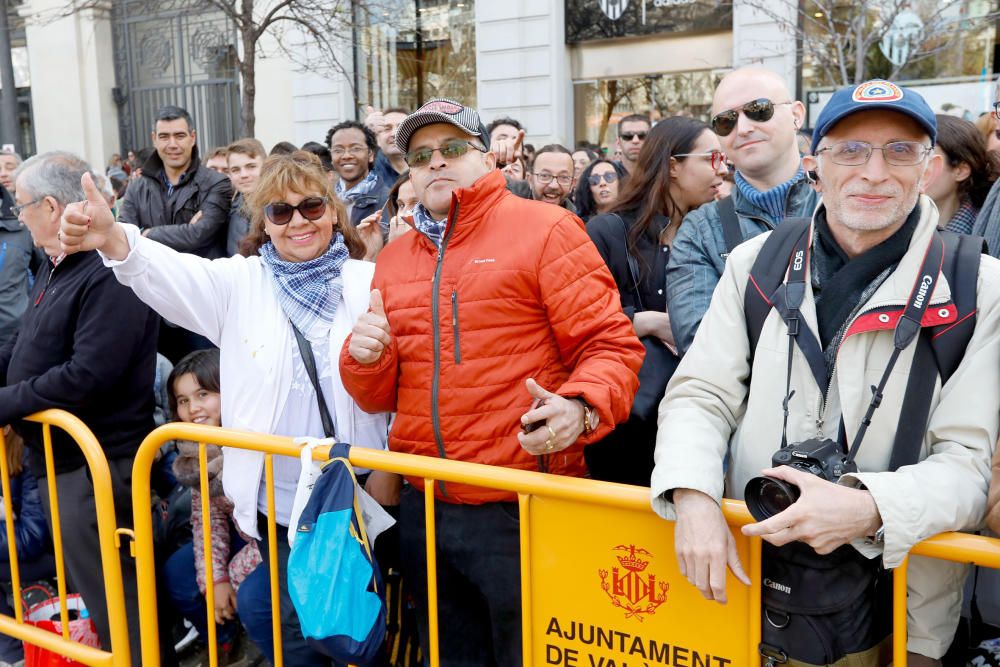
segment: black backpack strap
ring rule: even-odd
[[[980,260],[987,247],[982,237],[939,231],[945,243],[943,272],[948,282],[957,313],[955,322],[931,329],[934,356],[943,384],[948,381],[962,360],[975,328],[977,307],[977,289]]]
[[[726,257],[740,244],[744,241],[742,232],[732,196],[728,196],[721,199],[717,202],[717,209],[719,213],[726,249]]]
[[[744,298],[744,309],[751,359],[756,349],[764,322],[773,307],[772,295],[784,281],[793,249],[804,234],[808,233],[812,221],[808,218],[787,218],[772,231],[759,252],[751,270]]]
[[[918,338],[901,411],[889,465],[889,472],[918,462],[920,450],[926,430],[935,386],[934,377],[939,375],[943,386],[961,363],[975,328],[978,272],[981,257],[985,247],[984,241],[979,237],[939,231],[944,243],[944,257],[942,272],[948,282],[957,314],[955,321],[948,324],[924,329]]]

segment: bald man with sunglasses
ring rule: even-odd
[[[719,137],[723,149],[735,167],[735,185],[730,199],[705,204],[687,215],[674,240],[667,269],[668,308],[675,340],[682,355],[689,348],[723,272],[731,246],[724,228],[729,217],[739,239],[744,241],[774,228],[783,218],[810,216],[819,199],[802,168],[796,135],[804,123],[805,109],[801,102],[794,101],[781,77],[771,71],[759,68],[741,68],[729,74],[720,82],[713,99],[711,126]]]

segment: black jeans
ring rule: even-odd
[[[481,505],[458,505],[437,501],[435,505],[437,557],[439,640],[441,664],[448,667],[505,667],[522,664],[519,516],[517,503],[488,503]],[[429,655],[428,633],[424,501],[422,493],[407,486],[401,497],[400,536],[404,579],[416,599],[420,620],[422,650],[426,661]]]
[[[64,559],[70,587],[81,595],[94,622],[103,650],[112,650],[99,539],[94,491],[88,468],[85,466],[72,471],[56,475],[63,543]],[[135,560],[130,556],[128,541],[124,539],[119,550],[132,665],[141,664],[141,645],[140,620]],[[117,526],[131,528],[133,524],[131,486],[133,460],[129,457],[108,460],[112,485]],[[177,664],[168,633],[161,626],[160,633],[161,664],[165,666]],[[50,501],[43,471],[36,471],[40,495],[51,530],[52,525]]]

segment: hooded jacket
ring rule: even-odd
[[[197,146],[192,151],[191,165],[174,187],[174,194],[168,197],[167,188],[164,182],[164,165],[158,153],[154,152],[142,167],[142,176],[129,185],[119,213],[119,220],[149,231],[147,236],[176,250],[194,254],[211,259],[225,256],[231,204],[233,193],[230,181],[226,176],[201,166]],[[202,212],[202,218],[195,224],[189,223],[198,210]]]
[[[422,232],[407,234],[387,246],[378,257],[372,287],[380,289],[392,332],[392,342],[377,362],[364,367],[348,354],[349,338],[342,349],[340,366],[345,388],[366,412],[397,411],[390,437],[390,450],[507,467],[580,476],[585,472],[581,445],[601,439],[618,423],[627,420],[638,383],[636,374],[645,353],[620,305],[617,287],[579,219],[561,208],[519,198],[508,191],[502,172],[495,170],[468,188],[455,191],[440,251]],[[563,397],[580,397],[600,414],[600,427],[565,450],[541,458],[528,454],[519,443],[520,417],[531,408],[532,399],[524,385],[528,377]],[[448,483],[436,489],[443,501],[470,504],[512,499],[507,492]],[[421,489],[422,479],[409,480]]]
[[[653,509],[666,518],[674,518],[674,507],[665,494],[678,487],[699,490],[718,500],[724,496],[741,500],[746,482],[768,466],[781,441],[788,347],[787,327],[774,309],[767,315],[750,368],[751,353],[745,332],[744,295],[752,265],[768,235],[762,235],[739,246],[730,256],[721,280],[694,343],[674,374],[659,410],[659,428],[651,488]],[[880,556],[886,568],[899,567],[913,545],[940,532],[978,529],[985,513],[991,454],[1000,428],[1000,321],[1000,262],[984,256],[979,270],[976,327],[960,365],[944,387],[936,377],[927,428],[916,463],[886,473],[916,345],[911,345],[900,354],[858,453],[859,473],[843,476],[840,484],[866,487],[876,502],[884,527],[884,546],[873,546],[859,540],[852,545],[868,558]],[[893,319],[887,308],[901,310],[908,299],[938,220],[937,209],[926,196],[920,197],[921,216],[903,259],[852,318],[839,345],[829,391],[823,397],[800,351],[796,347],[792,373],[788,442],[801,442],[810,438],[837,438],[842,415],[848,442],[852,442],[872,397],[870,387],[879,382],[893,349]],[[909,569],[909,650],[934,658],[946,652],[958,623],[966,565],[913,557]],[[946,324],[955,319],[950,287],[942,274],[935,286],[923,326]],[[818,331],[812,286],[808,280],[801,315],[812,331]]]

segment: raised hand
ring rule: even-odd
[[[359,363],[363,365],[370,365],[376,363],[381,357],[385,349],[391,342],[391,330],[385,312],[381,293],[377,288],[371,291],[369,312],[362,315],[354,325],[348,350],[349,354]]]
[[[63,213],[58,234],[62,251],[67,255],[90,250],[100,250],[111,259],[122,260],[129,254],[128,242],[123,229],[115,220],[107,201],[94,183],[90,173],[85,173],[80,180],[86,200],[69,204]]]
[[[365,245],[366,251],[364,258],[367,261],[374,261],[383,246],[382,230],[379,221],[383,212],[379,210],[363,219],[358,225],[357,229]]]
[[[379,135],[384,129],[386,124],[384,115],[380,110],[376,109],[369,104],[366,108],[366,117],[363,123],[377,135]]]
[[[525,134],[524,130],[519,130],[516,138],[499,140],[492,143],[489,150],[497,155],[497,167],[501,168],[522,156],[522,145],[525,138]]]

